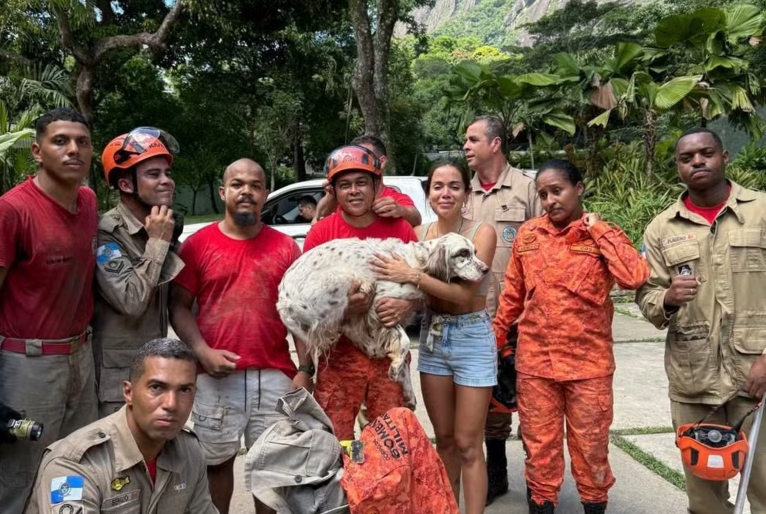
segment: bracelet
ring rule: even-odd
[[[300,365],[298,366],[298,370],[299,372],[303,372],[307,374],[311,377],[313,377],[315,373],[315,368],[312,363],[312,365]]]

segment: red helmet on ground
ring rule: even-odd
[[[160,156],[165,157],[169,164],[173,164],[173,154],[178,153],[178,144],[174,137],[163,130],[151,127],[139,127],[129,133],[118,136],[107,144],[102,154],[102,162],[105,179],[110,186],[116,187],[111,178],[113,170],[127,170],[145,160]]]
[[[350,145],[340,147],[332,151],[327,160],[325,168],[327,179],[332,183],[335,178],[340,174],[349,171],[358,171],[371,173],[376,177],[380,177],[382,173],[381,163],[378,157],[370,150],[361,146]]]

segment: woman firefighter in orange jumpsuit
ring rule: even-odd
[[[611,325],[614,310],[609,294],[615,282],[623,289],[637,289],[649,278],[649,268],[623,231],[600,220],[597,214],[585,213],[581,202],[584,186],[580,170],[566,160],[552,160],[543,165],[536,176],[536,184],[545,214],[524,223],[518,231],[505,277],[505,286],[493,326],[501,356],[509,350],[505,346],[509,326],[518,321],[518,345],[515,357],[519,418],[527,454],[525,469],[531,513],[552,514],[563,479],[564,467],[563,445],[565,424],[572,471],[586,514],[598,514],[606,511],[608,491],[615,481],[608,460],[609,428],[613,419],[613,397],[612,382],[615,366]]]

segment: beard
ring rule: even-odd
[[[252,213],[233,213],[232,218],[233,222],[238,226],[243,226],[243,227],[255,225],[258,221],[258,218]]]

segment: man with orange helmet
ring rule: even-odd
[[[327,177],[342,210],[317,222],[309,232],[304,244],[304,252],[329,241],[341,238],[397,238],[405,242],[416,242],[418,238],[409,223],[402,218],[378,216],[374,209],[378,184],[381,179],[381,162],[373,152],[363,146],[349,145],[334,150],[327,159],[326,167]],[[346,337],[342,337],[319,367],[316,382],[315,397],[332,422],[337,437],[341,440],[354,439],[354,421],[362,403],[366,404],[370,419],[374,419],[394,407],[404,407],[402,386],[388,377],[389,359],[370,359]],[[406,316],[412,307],[411,302],[397,299],[384,299],[374,306],[384,325],[395,326]],[[361,314],[369,311],[371,298],[370,294],[351,289],[347,315]]]
[[[727,480],[713,481],[701,477],[700,465],[707,462],[710,447],[724,446],[714,457],[722,472],[736,466],[738,429],[727,432],[725,428],[735,426],[755,406],[766,390],[766,305],[763,298],[766,287],[766,194],[745,188],[726,178],[725,171],[729,156],[717,134],[706,128],[695,128],[684,133],[675,144],[675,157],[678,174],[686,189],[674,204],[654,218],[645,229],[644,252],[651,269],[650,279],[638,292],[636,300],[646,318],[658,328],[667,328],[665,367],[668,378],[672,422],[680,437],[678,443],[687,464],[685,471],[689,513],[697,514],[728,514],[732,512]],[[749,457],[754,459],[747,495],[753,514],[766,514],[766,431],[761,429],[757,442],[758,452],[751,452]],[[754,419],[750,417],[740,426],[749,437]],[[689,440],[690,434],[704,441],[704,446]],[[699,458],[692,460],[695,451]],[[721,427],[707,427],[699,423]]]
[[[147,341],[168,336],[168,285],[184,266],[175,252],[182,225],[171,209],[175,184],[171,174],[174,153],[178,151],[178,145],[173,137],[161,130],[149,127],[140,127],[109,142],[102,154],[104,177],[110,187],[119,191],[120,201],[117,206],[103,215],[99,223],[96,276],[97,289],[96,308],[93,324],[100,418],[117,411],[124,404],[122,383],[128,379],[130,364],[135,353]]]
[[[46,113],[36,120],[32,154],[38,165],[38,172],[0,197],[0,402],[43,424],[45,429],[38,441],[17,441],[0,449],[0,512],[20,513],[32,487],[37,465],[46,446],[96,420],[96,404],[90,322],[93,311],[93,274],[98,217],[96,196],[92,190],[81,185],[90,167],[93,149],[88,121],[79,113],[69,108],[59,108]]]

